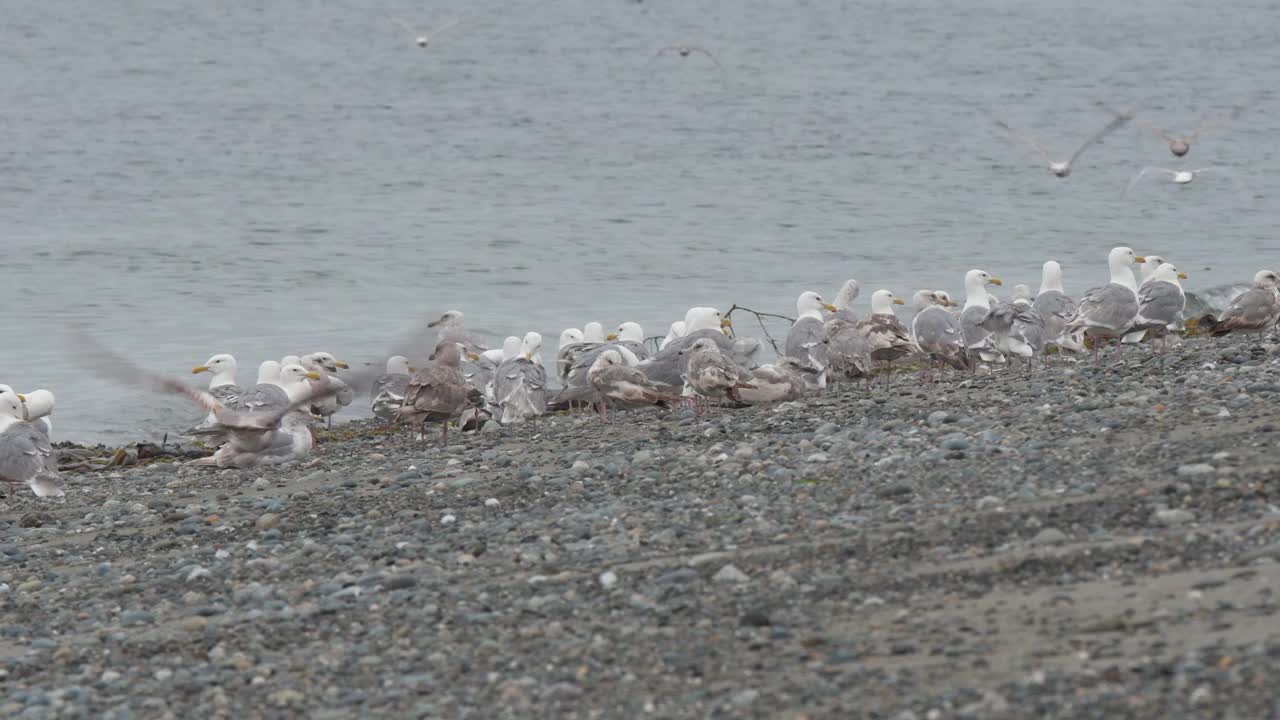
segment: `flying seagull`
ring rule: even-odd
[[[1048,164],[1048,170],[1057,176],[1064,178],[1070,175],[1073,164],[1085,150],[1108,134],[1119,128],[1131,119],[1132,115],[1113,113],[1115,117],[1103,128],[1091,136],[1076,149],[1066,161],[1054,161],[1039,143],[1028,135],[1016,130],[1004,121],[997,117],[992,117],[995,124],[1007,131],[1011,136],[1024,142],[1037,152]]]
[[[446,21],[427,34],[420,34],[415,28],[405,21],[401,19],[392,17],[390,20],[404,29],[412,35],[416,37],[416,43],[419,47],[426,48],[434,37],[440,33],[457,25],[461,21],[456,18],[452,18]]]

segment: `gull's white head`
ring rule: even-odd
[[[210,387],[216,387],[221,385],[234,384],[238,366],[234,357],[229,354],[217,354],[208,359],[204,364],[192,368],[192,374],[198,374],[206,372],[211,372],[213,376],[210,382]]]
[[[300,356],[296,355],[286,355],[281,359],[279,363],[281,367],[293,364],[301,364],[301,360]]]
[[[952,307],[957,305],[946,291],[941,290],[933,291],[933,297],[936,304],[945,307]]]
[[[807,317],[822,320],[822,310],[827,310],[835,313],[839,308],[831,304],[826,303],[818,293],[811,291],[805,291],[798,297],[796,305],[799,317]]]
[[[920,311],[932,305],[939,304],[936,291],[922,289],[915,292],[912,296],[912,305],[915,310]]]
[[[1180,280],[1187,279],[1188,275],[1180,271],[1171,263],[1163,262],[1156,270],[1152,277],[1153,281],[1161,281],[1180,286]]]
[[[350,366],[346,363],[338,360],[328,352],[316,352],[304,356],[300,364],[309,369],[321,369],[330,373],[335,373],[340,369],[346,369]]]
[[[1051,260],[1044,263],[1042,269],[1042,279],[1039,292],[1042,294],[1048,291],[1052,291],[1063,292],[1061,268],[1058,262]]]
[[[463,325],[463,313],[458,310],[449,310],[444,313],[436,320],[428,323],[428,327],[435,327],[440,326],[444,328],[461,328]]]
[[[540,351],[542,344],[542,336],[538,333],[534,331],[528,331],[521,342],[519,351],[521,356],[528,360],[533,361]]]
[[[298,364],[282,366],[280,385],[286,392],[292,401],[300,398],[302,393],[309,392],[309,380],[319,380],[322,376],[317,372],[309,370]]]
[[[10,391],[0,392],[0,417],[17,421],[22,420],[23,414],[22,403],[17,394]],[[12,422],[5,422],[3,426],[6,427]]]
[[[594,373],[610,366],[622,366],[625,364],[621,354],[618,350],[610,348],[600,353],[591,366],[589,373]]]
[[[1002,281],[983,270],[977,269],[972,269],[965,274],[966,307],[978,306],[983,307],[989,307],[989,296],[986,290],[986,285],[1002,285]]]
[[[687,327],[685,321],[674,321],[669,327],[669,331],[673,337],[682,337],[687,334]]]
[[[1280,287],[1280,274],[1270,270],[1261,270],[1256,273],[1254,277],[1254,285],[1275,290]]]
[[[584,341],[588,343],[601,343],[605,342],[605,335],[602,324],[598,322],[593,321],[587,323],[584,327]]]
[[[860,285],[855,279],[848,279],[842,285],[835,297],[833,303],[838,309],[843,310],[850,308],[860,294]]]
[[[1145,282],[1154,276],[1158,268],[1166,262],[1162,257],[1154,255],[1148,255],[1144,257],[1146,262],[1141,264],[1140,271],[1141,280]]]
[[[403,356],[398,355],[388,358],[386,365],[386,374],[410,374],[414,371],[410,366],[407,358]]]
[[[519,336],[509,336],[504,339],[502,350],[502,361],[512,360],[520,355],[523,341]]]
[[[57,401],[54,395],[50,390],[39,389],[18,396],[23,405],[23,420],[33,421],[51,414]]]
[[[891,315],[895,314],[893,305],[905,305],[904,301],[896,296],[890,291],[886,289],[882,289],[874,292],[871,297],[871,310],[872,314],[886,314]]]
[[[687,312],[685,320],[686,334],[690,334],[697,331],[709,329],[716,330],[725,330],[732,325],[717,309],[710,307],[694,307]]]
[[[272,360],[268,360],[260,364],[258,372],[257,384],[280,384],[282,364]]]
[[[584,335],[582,331],[576,328],[567,328],[560,333],[559,347],[563,348],[569,345],[578,344],[584,342]]]
[[[633,342],[642,343],[644,340],[644,335],[642,327],[637,323],[628,321],[621,324],[616,331],[608,336],[608,340],[613,341]]]
[[[1029,287],[1024,284],[1018,284],[1013,287],[1011,295],[1011,302],[1017,304],[1030,304],[1033,299],[1033,295]]]
[[[1111,283],[1123,285],[1137,291],[1137,283],[1131,268],[1134,263],[1146,263],[1146,258],[1135,254],[1131,248],[1122,246],[1111,249],[1108,257],[1108,261],[1111,277]]]

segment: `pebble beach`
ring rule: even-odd
[[[695,416],[686,410],[621,412],[604,425],[595,415],[553,415],[523,426],[457,436],[447,449],[365,420],[338,426],[300,463],[242,471],[157,464],[68,475],[65,500],[47,501],[22,493],[0,500],[0,716],[25,718],[338,717],[775,718],[1259,718],[1280,716],[1273,679],[1280,670],[1277,586],[1280,577],[1280,478],[1275,447],[1280,427],[1280,347],[1269,338],[1187,338],[1161,357],[1146,347],[1107,348],[1099,357],[985,374],[947,373],[936,383],[908,373],[873,386],[843,385],[802,401]]]

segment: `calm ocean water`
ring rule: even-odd
[[[112,442],[158,436],[199,416],[180,401],[109,383],[69,356],[65,328],[82,320],[107,344],[151,368],[180,375],[218,351],[237,355],[247,384],[260,360],[323,348],[353,362],[379,360],[390,339],[422,318],[462,308],[471,327],[498,337],[538,329],[552,349],[563,326],[636,320],[654,335],[696,303],[793,313],[794,297],[805,288],[832,294],[846,276],[905,295],[919,287],[942,287],[959,297],[963,271],[981,266],[1011,282],[1036,283],[1043,259],[1061,260],[1070,292],[1105,280],[1105,251],[1117,243],[1165,256],[1192,274],[1189,289],[1248,279],[1261,265],[1277,266],[1276,98],[1262,93],[1280,71],[1280,4],[1139,0],[1068,11],[1048,2],[694,2],[601,0],[457,5],[463,22],[424,50],[386,19],[394,14],[427,28],[450,13],[398,0],[376,8],[349,0],[225,4],[190,0],[40,3],[19,0],[0,26],[0,347],[0,382],[58,393],[57,439]],[[1055,179],[987,119],[993,109],[1061,155],[1107,120],[1090,101],[1143,106],[1148,120],[1182,132],[1244,100],[1257,99],[1250,111],[1176,161],[1160,141],[1130,126],[1085,153],[1071,179]],[[1184,188],[1152,180],[1121,201],[1126,182],[1146,164],[1230,167],[1245,189],[1209,175]],[[719,54],[728,81],[703,56],[653,55],[673,43],[697,43]]]

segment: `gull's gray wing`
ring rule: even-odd
[[[1110,133],[1126,124],[1132,117],[1132,115],[1126,114],[1116,114],[1112,121],[1090,137],[1075,150],[1068,160],[1068,164],[1073,164],[1076,160],[1084,151]]]
[[[819,318],[803,317],[794,322],[788,334],[784,346],[784,354],[800,361],[807,367],[821,371],[826,369],[828,362],[824,323]]]
[[[1181,325],[1185,306],[1185,294],[1180,286],[1160,280],[1146,283],[1139,291],[1139,312],[1134,321],[1134,330],[1145,329],[1176,327]]]
[[[385,420],[391,420],[402,404],[410,378],[409,374],[399,373],[387,373],[376,378],[371,389],[371,410],[376,417]]]
[[[546,377],[545,368],[524,358],[520,357],[502,363],[495,372],[494,387],[495,402],[502,411],[498,419],[501,424],[517,423],[545,413],[546,407],[545,382]]]
[[[0,479],[28,484],[38,496],[62,495],[53,449],[47,437],[31,424],[24,422],[16,422],[0,433]]]
[[[1092,330],[1097,334],[1121,335],[1126,332],[1138,312],[1138,300],[1135,292],[1126,286],[1111,283],[1101,287],[1090,289],[1079,302],[1076,312],[1066,326],[1067,331]]]

